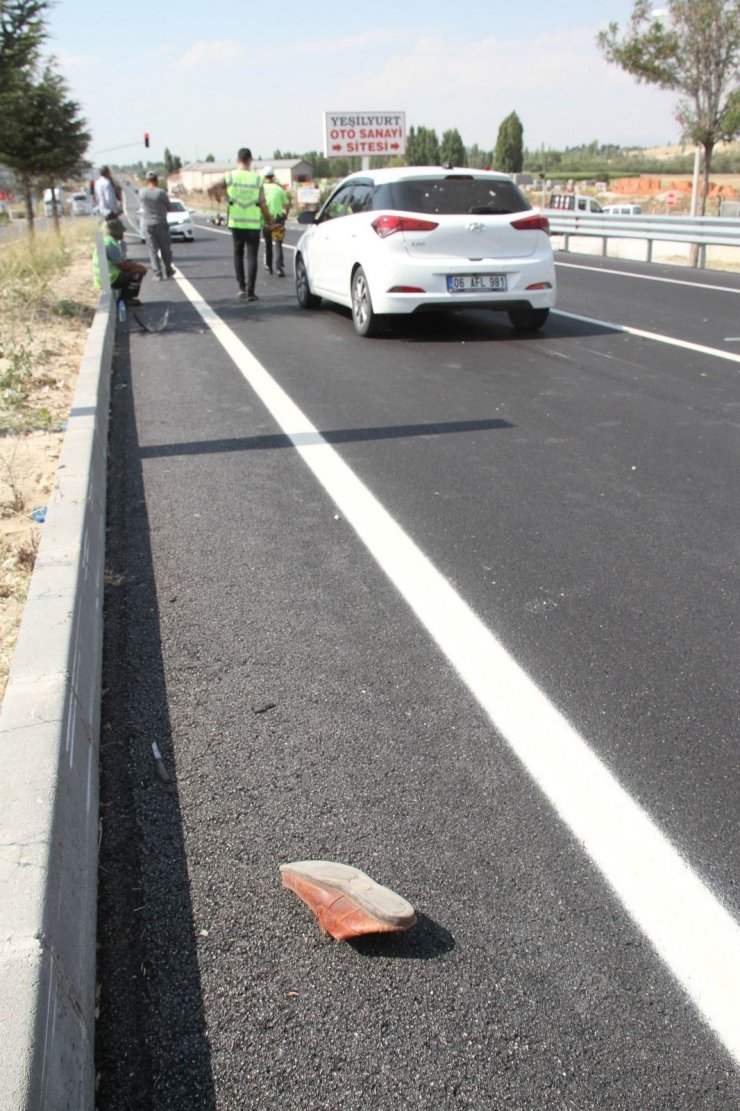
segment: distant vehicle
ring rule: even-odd
[[[621,205],[609,205],[604,207],[604,213],[608,215],[625,216],[642,215],[642,207],[638,204],[623,204]]]
[[[322,297],[350,308],[357,334],[372,337],[381,330],[384,316],[475,308],[506,312],[515,330],[534,331],[543,326],[555,301],[555,274],[547,217],[533,208],[508,175],[489,171],[415,166],[362,171],[351,175],[338,185],[317,213],[301,212],[297,222],[307,225],[295,252],[296,293],[299,305],[307,310],[318,307]]]
[[[603,214],[604,210],[600,204],[592,197],[575,193],[554,193],[550,195],[549,208],[564,211]]]
[[[61,188],[54,189],[48,188],[44,191],[43,198],[44,211],[46,216],[52,216],[54,208],[54,199],[56,202],[56,209],[58,214],[62,216],[64,209],[64,194]]]
[[[84,192],[77,192],[71,195],[71,214],[74,216],[87,216],[93,214],[93,209],[92,200],[89,194]]]
[[[180,239],[186,242],[192,242],[194,238],[194,226],[192,218],[192,209],[188,208],[179,200],[171,196],[169,198],[172,208],[167,214],[167,218],[171,239]],[[142,211],[140,208],[137,213],[139,217],[139,228],[141,243],[145,242],[145,235]]]

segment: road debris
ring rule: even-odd
[[[339,941],[368,934],[405,931],[416,923],[417,917],[413,907],[402,897],[388,888],[381,886],[359,869],[337,862],[322,860],[309,860],[280,865],[282,885],[296,894],[315,914],[321,928]]]
[[[276,704],[273,702],[266,702],[265,704],[253,706],[252,709],[255,714],[262,714],[274,708],[276,708]]]
[[[170,309],[168,305],[163,316],[157,321],[149,322],[141,317],[135,309],[132,309],[132,315],[143,331],[152,334],[162,333],[166,329],[168,322]]]
[[[161,781],[166,783],[170,783],[170,776],[164,764],[160,751],[156,742],[152,742],[152,750],[155,762],[157,773]]]

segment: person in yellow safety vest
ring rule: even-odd
[[[265,226],[262,232],[265,244],[265,260],[267,271],[273,273],[273,245],[274,243],[277,277],[285,277],[283,242],[285,231],[285,224],[290,206],[290,198],[283,186],[275,180],[275,171],[269,166],[264,168],[264,191],[266,203],[271,216],[272,227]]]
[[[101,227],[111,287],[112,289],[121,291],[121,297],[125,304],[141,305],[138,295],[143,278],[147,271],[147,266],[126,259],[123,252],[122,243],[124,235],[124,227],[120,219],[113,218],[106,221]],[[97,243],[93,250],[93,281],[96,288],[101,288],[101,279]]]
[[[235,273],[239,289],[238,296],[241,300],[254,301],[258,300],[255,290],[260,234],[263,223],[271,225],[271,218],[265,200],[262,178],[251,169],[252,155],[248,148],[241,148],[237,155],[237,169],[226,174],[223,183],[228,205],[228,225],[232,234]],[[245,246],[247,253],[247,271],[245,280],[244,258]]]

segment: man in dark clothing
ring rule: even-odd
[[[251,170],[252,154],[248,148],[240,148],[237,157],[237,169],[226,174],[220,191],[226,194],[228,206],[228,225],[232,234],[235,272],[239,289],[238,296],[241,300],[254,301],[258,300],[255,290],[261,227],[263,222],[271,223],[270,214],[265,201],[262,178]],[[244,259],[245,247],[247,252],[247,272],[245,276]]]
[[[142,235],[148,245],[153,276],[156,281],[173,278],[174,274],[170,233],[166,213],[174,209],[165,190],[159,187],[157,174],[153,171],[149,171],[146,176],[146,186],[139,191],[139,200],[141,207]]]

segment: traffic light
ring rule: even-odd
[[[144,132],[144,144],[146,148],[149,148],[150,144],[150,137],[148,132]]]

